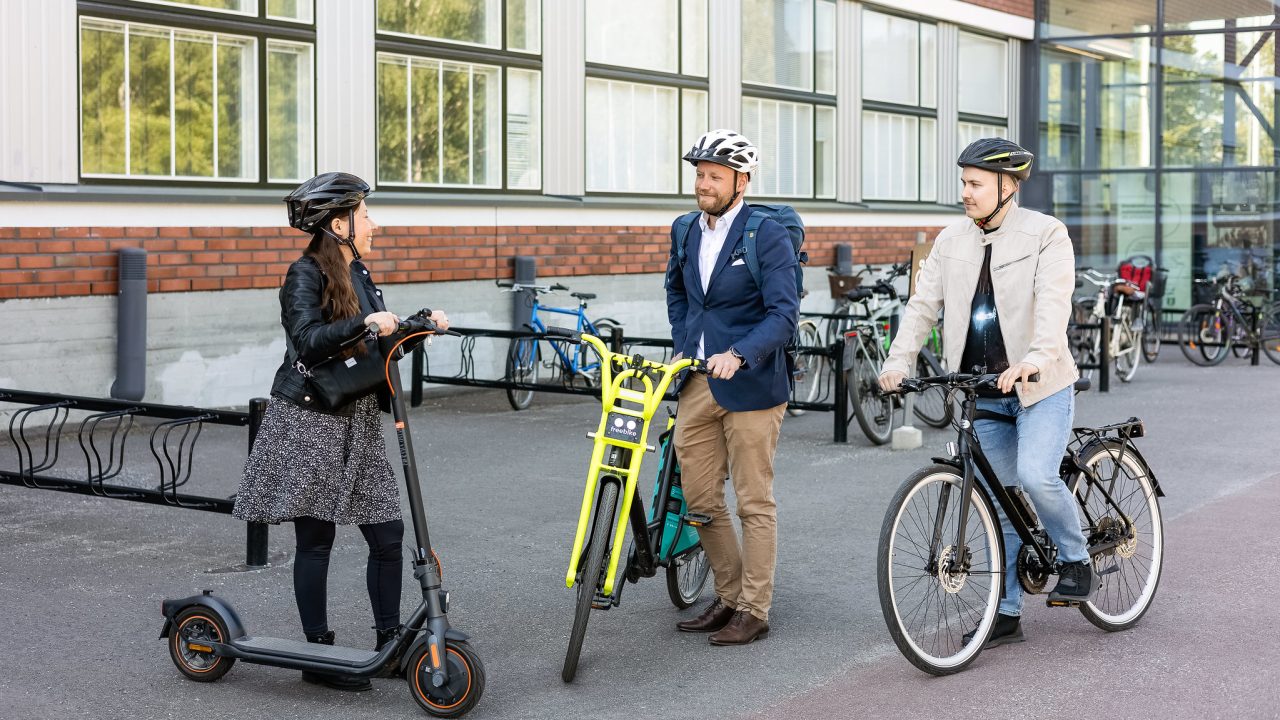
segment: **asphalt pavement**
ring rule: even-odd
[[[744,648],[718,648],[673,626],[696,612],[673,609],[661,577],[626,586],[620,607],[592,614],[577,680],[566,686],[559,677],[575,596],[563,582],[591,446],[583,435],[595,426],[600,408],[585,399],[539,394],[528,411],[511,412],[500,390],[433,396],[411,413],[430,524],[454,604],[449,620],[470,635],[487,668],[488,688],[471,718],[748,718],[981,717],[1274,718],[1280,715],[1280,626],[1274,606],[1280,567],[1273,538],[1280,501],[1280,367],[1231,359],[1221,368],[1193,368],[1168,347],[1159,362],[1141,367],[1133,383],[1078,396],[1077,424],[1099,424],[1140,416],[1149,434],[1138,442],[1168,495],[1162,502],[1167,542],[1163,578],[1152,609],[1134,629],[1113,635],[1096,629],[1075,610],[1051,610],[1029,598],[1024,623],[1027,643],[993,649],[956,677],[931,678],[905,662],[889,638],[877,601],[874,548],[886,506],[896,486],[954,435],[926,428],[924,448],[899,452],[870,445],[853,424],[848,445],[832,444],[830,415],[816,412],[785,420],[777,457],[780,540],[776,590],[769,637]],[[230,516],[0,485],[0,718],[399,718],[421,714],[402,680],[376,680],[373,692],[348,694],[304,684],[294,671],[239,664],[221,681],[201,685],[178,675],[159,636],[161,599],[208,588],[232,602],[252,633],[301,638],[292,595],[291,527],[271,528],[272,568],[226,573],[244,560],[245,527]],[[341,643],[373,644],[364,575],[364,544],[355,528],[340,529],[330,573],[330,623]],[[224,496],[235,491],[245,454],[245,429],[210,426],[198,442],[190,492]],[[158,474],[143,422],[129,439],[123,483],[153,484]],[[64,440],[57,472],[74,477],[85,470],[74,436]],[[0,437],[0,467],[16,468],[15,449]],[[415,604],[415,586],[406,569],[405,613]]]

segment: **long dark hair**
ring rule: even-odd
[[[333,322],[357,316],[361,313],[361,306],[351,281],[349,264],[337,241],[323,232],[316,232],[303,254],[315,260],[327,278],[322,294],[322,310],[329,322]],[[324,221],[323,227],[329,228],[334,217],[345,216],[350,210],[340,208]]]

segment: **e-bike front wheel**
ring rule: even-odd
[[[432,680],[430,645],[423,644],[408,660],[406,677],[414,700],[429,714],[435,717],[446,718],[460,717],[473,709],[479,701],[485,686],[484,668],[477,653],[465,642],[449,641],[446,646],[446,664],[449,680],[440,687],[436,687]]]
[[[515,338],[510,341],[506,366],[506,378],[510,381],[527,384],[537,384],[541,359],[538,341],[532,338]],[[507,388],[506,393],[511,407],[517,411],[529,408],[535,390],[523,388]]]
[[[1163,559],[1163,524],[1155,488],[1145,464],[1132,448],[1124,448],[1115,441],[1100,441],[1087,446],[1081,453],[1080,462],[1094,477],[1078,479],[1073,490],[1087,517],[1095,519],[1085,533],[1104,541],[1109,534],[1118,543],[1112,547],[1091,557],[1097,585],[1092,601],[1080,605],[1081,613],[1095,626],[1108,631],[1125,630],[1137,623],[1150,607],[1159,584]],[[1115,504],[1108,502],[1102,490],[1113,499]]]
[[[879,596],[883,616],[894,642],[907,660],[924,672],[938,676],[960,672],[979,655],[994,626],[1003,580],[1003,566],[999,528],[989,501],[976,485],[972,488],[965,518],[960,517],[962,478],[954,467],[935,465],[920,470],[904,482],[889,505],[881,530],[877,560]],[[963,547],[956,545],[961,525],[966,529]],[[966,644],[964,635],[973,631],[973,638]]]
[[[603,587],[606,558],[610,543],[619,489],[616,482],[602,480],[597,497],[596,509],[585,559],[579,567],[577,583],[577,598],[574,618],[562,671],[562,680],[567,683],[572,681],[576,674],[588,619],[597,591]]]
[[[700,544],[687,553],[670,560],[666,570],[666,582],[669,596],[674,606],[679,609],[686,609],[696,603],[705,586],[710,568],[705,551]]]
[[[1142,350],[1143,358],[1149,365],[1157,360],[1161,343],[1162,327],[1161,312],[1148,300],[1144,306],[1145,320],[1142,336]]]

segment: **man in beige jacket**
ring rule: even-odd
[[[895,390],[905,378],[941,310],[945,315],[944,343],[948,368],[965,373],[1000,373],[995,388],[980,392],[977,408],[1016,418],[1016,423],[978,419],[974,425],[984,453],[1004,485],[1019,486],[1031,500],[1048,535],[1058,548],[1059,581],[1049,600],[1078,602],[1089,599],[1095,582],[1073,495],[1059,479],[1058,467],[1070,437],[1074,408],[1073,382],[1080,376],[1068,349],[1067,330],[1075,279],[1073,247],[1064,225],[1055,218],[1017,206],[1011,199],[1030,172],[1033,155],[1008,139],[988,138],[971,143],[960,156],[966,219],[943,229],[924,263],[880,377],[882,390]],[[997,508],[1004,538],[1006,565],[1005,587],[996,624],[986,648],[1021,641],[1022,592],[1015,568],[1021,542],[1001,508]]]

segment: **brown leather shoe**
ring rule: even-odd
[[[729,623],[721,630],[708,637],[711,644],[722,646],[749,644],[755,640],[768,634],[769,627],[767,622],[759,619],[748,612],[739,610],[734,613]]]
[[[733,608],[726,606],[718,596],[697,618],[678,623],[677,627],[680,631],[693,633],[714,632],[722,629],[729,623],[735,612]]]

